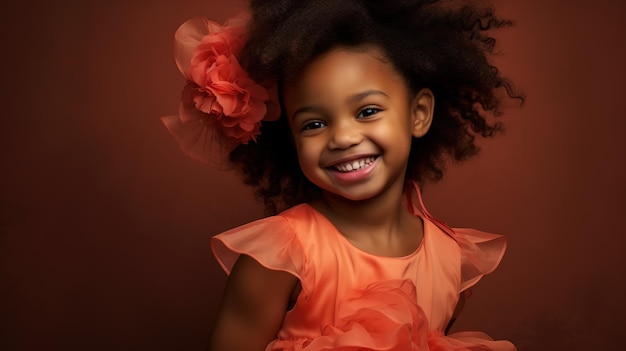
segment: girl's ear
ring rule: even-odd
[[[417,93],[413,99],[411,107],[412,135],[417,138],[424,136],[431,126],[434,112],[435,101],[434,96],[431,90],[424,88]]]

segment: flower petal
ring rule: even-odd
[[[180,72],[188,79],[187,73],[195,50],[204,37],[209,33],[209,28],[216,26],[216,24],[203,17],[194,17],[181,25],[175,33],[174,50],[175,61]]]
[[[254,140],[260,133],[261,119],[274,120],[281,116],[275,84],[261,85],[252,80],[238,62],[237,56],[243,47],[246,37],[247,24],[251,15],[244,11],[229,20],[222,26],[203,17],[192,18],[179,27],[175,35],[174,51],[177,67],[189,82],[182,93],[178,119],[172,116],[162,119],[166,126],[179,142],[189,156],[204,163],[214,163],[206,160],[224,159],[236,145]],[[221,150],[222,154],[218,158],[215,150]],[[267,86],[275,87],[269,92]]]

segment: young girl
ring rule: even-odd
[[[489,137],[501,127],[491,119],[500,114],[505,99],[516,98],[510,84],[488,60],[496,41],[486,33],[511,23],[497,19],[491,10],[450,1],[282,0],[251,0],[248,11],[228,21],[224,27],[199,17],[184,24],[176,34],[176,62],[188,82],[183,92],[179,116],[165,117],[164,122],[189,156],[219,168],[235,167],[264,201],[270,216],[215,236],[212,241],[213,252],[229,276],[209,350],[516,350],[509,341],[495,341],[479,332],[446,334],[464,304],[464,293],[484,275],[495,270],[507,246],[504,237],[468,229],[454,229],[433,218],[423,207],[418,186],[441,178],[446,159],[463,160],[478,152],[474,140],[478,136]]]

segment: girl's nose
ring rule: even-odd
[[[328,148],[332,150],[333,149],[346,149],[359,144],[363,139],[358,127],[351,123],[342,122],[334,124],[331,128],[330,138],[328,142]]]

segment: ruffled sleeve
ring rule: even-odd
[[[228,275],[241,254],[249,255],[267,269],[289,272],[302,282],[305,275],[305,254],[301,244],[293,228],[287,220],[280,216],[273,216],[249,223],[214,236],[211,240],[211,246],[215,257]],[[303,293],[308,294],[307,288],[308,284],[302,283]]]
[[[492,272],[497,268],[504,254],[507,244],[506,238],[501,235],[492,234],[472,229],[464,228],[454,228],[452,235],[459,245],[461,250],[461,292],[476,284],[483,276]]]
[[[445,223],[433,217],[426,209],[423,203],[418,185],[412,182],[413,188],[409,195],[409,205],[413,211],[420,214],[429,220],[455,240],[459,246],[461,259],[461,280],[460,291],[463,291],[475,285],[483,276],[492,272],[497,268],[506,250],[507,242],[504,236],[467,228],[451,228]]]

